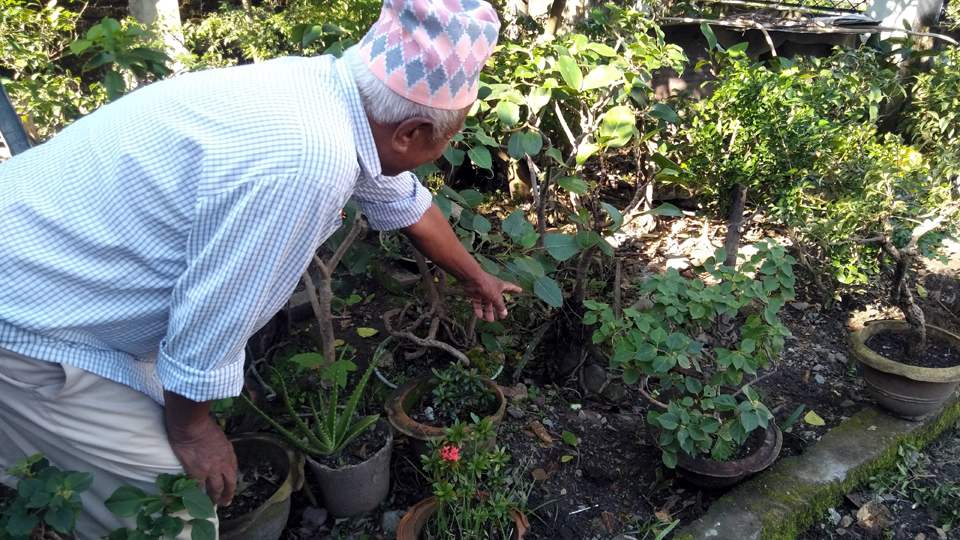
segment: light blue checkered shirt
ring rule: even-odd
[[[384,178],[358,92],[344,62],[325,56],[312,58],[285,58],[253,65],[194,73],[149,85],[77,121],[48,142],[0,165],[0,347],[31,357],[70,364],[141,390],[160,402],[164,388],[198,401],[238,395],[242,385],[245,341],[285,304],[317,248],[340,224],[339,211],[351,196],[359,202],[375,229],[403,228],[419,220],[431,203],[431,194],[410,174]]]

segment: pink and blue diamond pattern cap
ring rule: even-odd
[[[385,0],[379,17],[360,43],[360,56],[373,73],[395,92],[419,104],[440,109],[457,110],[469,106],[477,98],[479,73],[496,44],[500,23],[496,12],[487,2],[480,0]]]

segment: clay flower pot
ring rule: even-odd
[[[905,320],[885,320],[866,323],[865,327],[849,335],[850,352],[860,363],[860,371],[869,392],[880,406],[896,416],[911,420],[919,420],[937,411],[954,392],[960,380],[960,365],[946,368],[932,368],[906,365],[884,357],[864,345],[872,336],[881,332],[906,332],[910,326]],[[926,325],[927,333],[950,343],[955,349],[960,350],[960,337],[937,327]]]
[[[432,496],[422,500],[410,507],[400,522],[397,532],[396,540],[420,540],[421,533],[426,523],[437,507],[438,501]],[[511,540],[521,540],[526,533],[530,526],[526,516],[518,511],[514,511],[513,516],[515,525]]]
[[[419,456],[427,453],[428,449],[427,443],[432,438],[442,439],[445,435],[443,427],[435,427],[419,423],[409,416],[410,409],[426,394],[432,391],[435,385],[430,384],[431,375],[427,374],[409,380],[394,390],[388,398],[385,405],[388,420],[397,432],[407,437],[410,443],[410,448],[414,456]],[[484,377],[483,384],[495,392],[496,412],[488,417],[495,429],[498,429],[506,408],[506,401],[498,383]],[[495,443],[495,437],[488,444],[492,447]]]
[[[335,469],[322,464],[307,456],[307,463],[319,484],[326,510],[335,517],[352,517],[364,514],[377,508],[386,498],[389,492],[390,476],[390,465],[393,442],[393,434],[389,425],[381,418],[375,425],[387,434],[384,446],[364,462]]]
[[[734,485],[768,468],[776,461],[782,448],[783,440],[782,433],[774,421],[770,420],[765,430],[757,429],[754,433],[760,434],[759,446],[753,453],[736,460],[719,461],[705,457],[695,457],[682,452],[677,454],[676,473],[682,478],[704,489],[723,489]],[[665,411],[667,406],[653,397],[646,388],[647,379],[640,384],[641,393],[651,404],[654,408]],[[658,449],[660,432],[658,427],[647,424],[647,437]],[[738,396],[739,401],[745,398]]]
[[[301,488],[304,480],[304,456],[283,439],[264,433],[257,433],[239,436],[231,439],[240,466],[268,462],[275,471],[285,472],[282,482],[272,496],[251,511],[241,516],[227,520],[221,520],[219,526],[219,539],[224,540],[278,540],[286,525],[291,505],[290,495]]]

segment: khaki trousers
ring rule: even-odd
[[[163,407],[141,392],[73,366],[34,359],[0,348],[0,482],[14,487],[18,478],[3,474],[22,457],[42,452],[52,464],[64,470],[91,472],[95,476],[91,488],[82,495],[84,508],[79,518],[75,535],[78,540],[96,540],[120,527],[135,529],[135,518],[122,519],[112,514],[102,503],[119,487],[130,484],[150,493],[156,493],[155,480],[162,473],[176,474],[184,472],[167,439]],[[188,525],[177,539],[189,539],[191,529]]]

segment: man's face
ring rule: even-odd
[[[403,172],[412,170],[437,159],[444,153],[450,141],[461,130],[469,108],[461,110],[461,116],[456,128],[436,139],[432,137],[432,126],[428,128],[416,128],[404,131],[404,124],[397,130],[403,133],[394,134],[394,138],[401,137],[404,143],[400,146],[394,145],[391,151],[381,153],[381,166],[385,176],[395,176]]]

